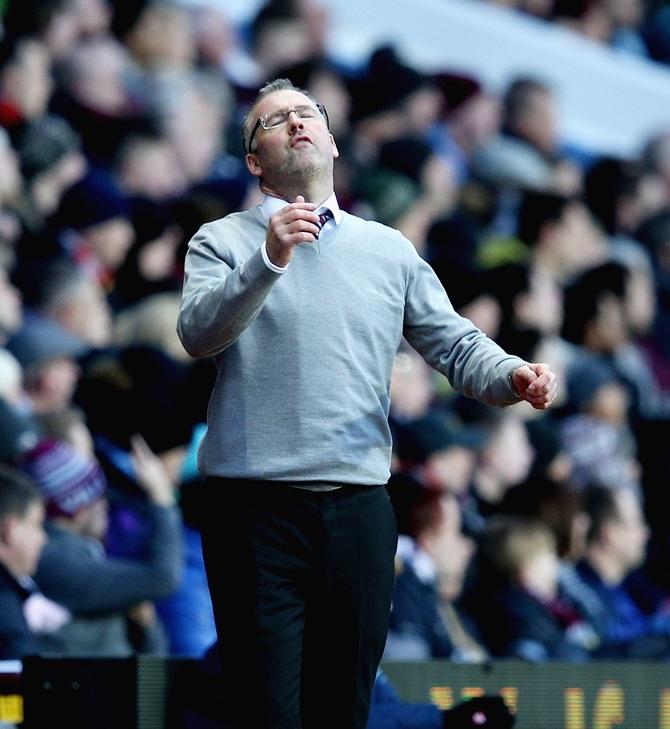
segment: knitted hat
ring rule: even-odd
[[[103,497],[106,490],[106,480],[97,460],[83,456],[67,443],[62,441],[46,438],[24,456],[20,463],[20,467],[39,487],[45,500],[48,515],[52,517],[60,516],[73,517],[76,513]]]

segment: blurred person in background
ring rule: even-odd
[[[57,246],[50,223],[52,217],[57,211],[67,190],[84,177],[87,171],[87,162],[81,150],[81,141],[76,131],[61,117],[49,114],[29,124],[19,139],[17,147],[25,185],[15,207],[22,226],[22,236],[18,243],[19,264],[25,267],[28,262],[40,267],[44,260],[55,253]]]
[[[81,137],[83,150],[89,162],[95,166],[105,166],[110,164],[121,142],[129,132],[151,128],[145,100],[135,93],[133,84],[138,85],[136,69],[128,50],[111,35],[101,35],[84,39],[73,46],[57,68],[58,86],[51,105],[51,111],[61,116],[75,128]]]
[[[191,69],[196,58],[195,38],[190,9],[175,1],[169,0],[143,0],[131,3],[116,0],[113,4],[114,10],[113,29],[138,65],[150,72],[167,72]]]
[[[567,368],[567,412],[560,422],[563,443],[573,463],[572,476],[574,484],[581,488],[592,482],[613,486],[620,484],[639,489],[641,475],[635,439],[628,419],[629,393],[612,366],[592,355],[579,354]]]
[[[76,5],[79,0],[21,0],[21,2],[10,2],[3,20],[8,34],[20,37],[32,37],[41,42],[53,60],[59,60],[69,51],[79,35],[80,30],[78,13]]]
[[[47,540],[43,525],[45,510],[39,489],[23,475],[5,465],[0,465],[0,660],[17,659],[38,653],[36,636],[30,628],[25,613],[25,604],[32,592],[28,578],[36,571],[41,552]]]
[[[29,122],[39,118],[46,113],[53,89],[53,82],[51,74],[51,59],[48,51],[42,42],[32,36],[15,36],[5,33],[0,43],[0,124],[9,134],[14,141]]]
[[[4,266],[0,265],[0,346],[4,345],[11,336],[14,333],[21,327],[23,319],[22,297],[18,289],[12,283]]]
[[[515,234],[528,250],[533,266],[552,278],[558,286],[564,286],[579,273],[606,260],[608,253],[607,238],[596,224],[586,205],[578,198],[548,193],[526,191],[522,194],[516,214]]]
[[[130,133],[123,139],[115,157],[113,171],[120,188],[127,197],[146,197],[158,201],[166,201],[185,191],[187,184],[185,176],[179,167],[176,153],[167,135],[156,133],[139,133]]]
[[[60,629],[42,638],[41,649],[72,655],[123,656],[136,652],[130,633],[132,623],[141,636],[136,649],[150,652],[165,651],[164,638],[150,601],[170,593],[179,584],[181,564],[180,520],[174,501],[173,485],[141,437],[136,439],[133,453],[134,461],[147,496],[146,509],[153,526],[147,551],[142,559],[126,560],[111,557],[105,553],[103,543],[108,529],[108,504],[106,498],[106,480],[96,460],[77,451],[68,443],[44,437],[37,446],[22,457],[20,464],[22,470],[33,478],[42,492],[47,508],[49,542],[41,557],[34,580],[45,594],[71,610],[72,620]]]
[[[480,536],[476,576],[466,597],[465,606],[472,613],[486,646],[493,656],[522,659],[531,661],[560,660],[587,660],[595,644],[594,630],[579,611],[559,594],[559,561],[553,533],[547,525],[537,519],[512,516],[497,516],[491,518]]]
[[[434,76],[435,83],[442,95],[442,115],[429,132],[428,139],[438,154],[443,157],[452,168],[456,182],[462,186],[469,178],[472,155],[497,133],[500,123],[500,104],[494,96],[486,91],[474,77],[442,71]]]
[[[579,575],[598,597],[604,619],[600,629],[602,655],[614,658],[655,659],[667,660],[670,652],[670,613],[668,595],[647,580],[639,569],[645,563],[647,543],[650,535],[639,493],[623,485],[619,487],[592,485],[584,493],[584,505],[590,521],[584,557],[577,566]]]
[[[15,210],[16,203],[22,191],[23,184],[18,155],[12,145],[9,137],[4,129],[0,126],[0,265],[8,268],[13,265],[15,258],[15,246],[21,230],[19,220]]]
[[[580,191],[582,186],[582,173],[579,167],[561,154],[555,92],[545,83],[538,79],[522,76],[513,79],[504,91],[502,102],[502,123],[500,134],[479,149],[473,160],[473,168],[478,176],[497,187],[504,189],[527,189],[565,195],[572,195]]]
[[[396,557],[397,571],[392,603],[387,641],[384,653],[385,660],[426,660],[432,658],[449,658],[456,661],[483,661],[487,654],[478,642],[473,627],[455,607],[463,585],[468,563],[475,547],[461,532],[460,506],[454,494],[436,492],[427,488],[418,480],[408,479],[401,476],[390,480],[389,489],[398,517],[400,535]]]
[[[78,339],[70,335],[56,323],[46,318],[30,318],[8,342],[8,348],[20,365],[23,373],[25,398],[20,405],[34,414],[59,410],[70,405],[81,373],[78,359],[87,351],[85,345]]]
[[[134,230],[130,217],[131,213],[129,203],[111,175],[93,169],[65,192],[53,223],[61,249],[78,267],[106,292],[113,288],[117,271],[123,263],[134,241]]]

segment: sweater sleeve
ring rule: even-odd
[[[152,506],[147,510],[151,520],[151,531],[146,560],[132,560],[107,557],[103,551],[91,547],[90,541],[77,535],[64,534],[49,541],[43,552],[35,581],[46,596],[70,609],[75,614],[96,614],[124,610],[143,600],[154,600],[172,593],[180,586],[183,563],[183,552],[181,540],[181,521],[177,507]]]
[[[263,260],[261,247],[241,263],[236,264],[220,237],[220,232],[215,223],[203,226],[190,241],[185,263],[185,273],[181,305],[177,328],[179,336],[187,352],[196,358],[217,354],[233,343],[258,315],[273,284],[282,274],[270,270]],[[225,230],[234,230],[233,225],[228,225]]]
[[[404,334],[409,343],[422,355],[428,364],[445,375],[455,390],[487,404],[505,406],[518,402],[519,398],[512,388],[509,375],[515,369],[525,364],[524,360],[507,353],[473,324],[455,311],[441,283],[428,263],[415,254],[409,268],[406,298],[404,325]]]

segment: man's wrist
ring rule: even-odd
[[[514,382],[514,374],[517,368],[514,368],[509,371],[507,376],[508,382],[512,391],[516,397],[520,398],[521,396]]]
[[[267,267],[271,270],[276,273],[284,273],[288,269],[289,263],[284,266],[279,266],[271,261],[267,250],[267,246],[265,240],[261,247],[261,254],[264,262]]]

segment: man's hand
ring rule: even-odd
[[[534,409],[544,410],[550,407],[555,398],[557,388],[556,375],[546,363],[534,363],[520,367],[513,371],[511,381],[514,387],[521,398],[531,404]]]
[[[315,211],[316,205],[305,201],[303,196],[298,196],[294,202],[286,206],[270,217],[266,241],[266,248],[269,259],[274,264],[281,267],[288,265],[293,254],[294,247],[301,243],[313,243],[319,233],[318,216]]]
[[[462,702],[453,708],[443,712],[443,729],[511,729],[515,721],[515,717],[505,703],[502,697],[494,695],[485,695]]]
[[[151,502],[159,506],[173,506],[175,502],[175,487],[159,457],[152,452],[142,435],[136,434],[131,437],[131,457],[138,484],[144,491]]]

